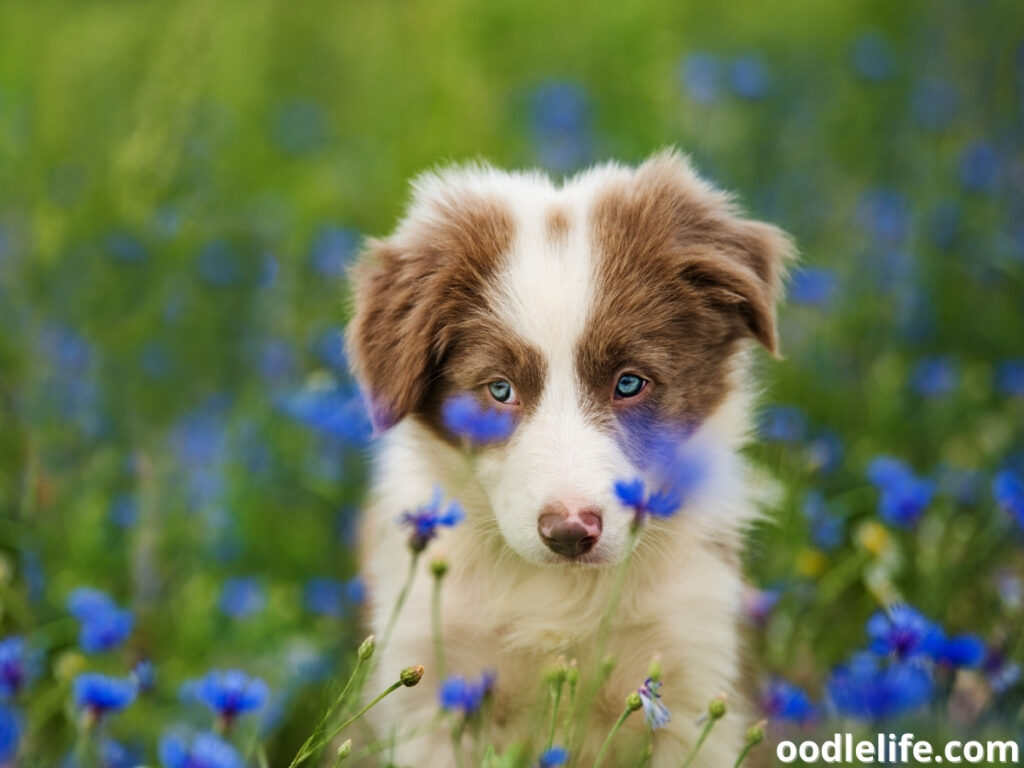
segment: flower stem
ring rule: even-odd
[[[594,764],[594,768],[599,768],[603,761],[615,736],[625,721],[634,710],[628,706],[619,717],[609,732],[603,744]]]
[[[682,765],[682,768],[688,768],[693,762],[710,733],[716,721],[714,717],[708,717],[707,721],[693,749],[690,753],[688,757]]]
[[[317,744],[316,748],[322,747],[330,741],[347,727],[353,723],[388,695],[404,685],[400,679],[386,689],[354,715],[331,731],[326,737]]]
[[[548,737],[545,749],[550,749],[553,745],[558,713],[561,699],[562,691],[564,683],[561,680],[553,685],[554,689],[552,693],[553,697],[552,714]]]
[[[410,565],[404,585],[399,593],[394,605],[384,632],[378,647],[381,650],[387,646],[398,617],[411,589],[412,583],[414,579],[420,553],[413,551],[410,561]]]
[[[746,758],[751,750],[757,745],[753,743],[747,743],[742,750],[734,764],[733,768],[739,768]]]
[[[465,719],[461,719],[452,727],[451,737],[454,757],[457,768],[464,768],[464,758],[462,748],[462,737],[465,726]]]
[[[435,660],[438,672],[437,679],[442,681],[447,677],[444,651],[442,640],[441,607],[441,595],[442,575],[435,574],[432,598],[432,629]]]

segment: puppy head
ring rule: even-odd
[[[700,179],[681,155],[663,152],[634,170],[612,165],[596,167],[556,187],[543,175],[506,173],[472,166],[423,176],[414,184],[414,201],[392,237],[371,243],[354,276],[355,311],[348,333],[350,356],[380,431],[407,417],[422,421],[440,441],[458,443],[442,419],[443,406],[455,396],[470,394],[481,407],[509,413],[515,426],[508,438],[479,448],[473,465],[507,545],[532,563],[611,562],[623,557],[631,518],[612,492],[616,479],[654,478],[654,447],[668,434],[695,434],[731,396],[738,351],[749,338],[776,352],[775,308],[790,242],[776,227],[743,218],[728,196]]]

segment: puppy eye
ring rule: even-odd
[[[487,385],[488,390],[492,398],[499,403],[508,404],[512,404],[516,402],[516,394],[511,384],[506,380],[496,380]]]
[[[635,374],[628,373],[620,376],[615,385],[615,397],[619,399],[630,398],[635,397],[644,389],[648,382],[647,380]]]

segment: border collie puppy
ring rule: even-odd
[[[742,583],[739,554],[744,529],[758,513],[758,495],[740,451],[750,432],[752,391],[748,368],[752,341],[776,352],[775,309],[791,242],[779,228],[745,218],[730,196],[699,177],[682,154],[666,150],[634,168],[604,163],[557,184],[539,172],[506,172],[484,165],[462,165],[424,174],[414,181],[412,201],[391,237],[370,241],[353,274],[354,314],[348,330],[348,351],[378,432],[371,490],[361,535],[361,563],[369,588],[371,625],[380,641],[410,565],[409,532],[397,523],[404,513],[424,508],[437,493],[460,503],[466,518],[427,543],[405,603],[366,692],[371,695],[393,681],[402,667],[423,663],[429,674],[418,687],[389,696],[371,714],[382,738],[397,730],[396,762],[417,767],[454,765],[448,725],[428,728],[437,714],[440,680],[432,676],[431,561],[442,554],[449,566],[442,592],[443,645],[449,674],[495,676],[483,737],[498,746],[546,741],[544,672],[561,656],[579,663],[581,694],[601,666],[599,647],[615,662],[594,703],[586,733],[576,735],[574,759],[590,765],[629,694],[643,684],[653,657],[660,659],[662,694],[672,720],[653,733],[653,766],[678,766],[695,743],[708,702],[725,691],[731,712],[717,724],[694,765],[720,768],[733,763],[752,717],[743,711],[739,629]],[[644,519],[603,641],[599,639],[618,567],[627,555],[637,514],[625,507],[615,482],[639,480],[658,488],[651,455],[663,434],[678,434],[702,462],[701,476],[673,515]],[[507,434],[471,449],[449,429],[445,404],[466,397],[508,420]],[[633,764],[646,739],[644,717],[628,718],[607,765]]]

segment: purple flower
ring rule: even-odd
[[[996,693],[1002,693],[1008,690],[1018,683],[1021,678],[1021,666],[1009,658],[1003,648],[990,648],[982,663],[982,669],[992,688]]]
[[[358,246],[359,240],[357,233],[350,229],[339,227],[331,226],[323,228],[319,231],[312,245],[310,256],[310,261],[313,271],[319,275],[331,278],[342,277],[350,261]]]
[[[754,624],[763,627],[771,616],[781,597],[781,592],[777,590],[762,590],[754,588],[749,588],[744,591],[743,599],[745,616]]]
[[[82,673],[76,677],[73,683],[73,695],[76,706],[89,712],[96,720],[107,714],[119,711],[125,708],[135,700],[137,693],[137,687],[135,681],[129,678],[116,678],[97,673]]]
[[[158,752],[162,768],[242,768],[243,764],[242,758],[232,745],[212,733],[201,733],[191,737],[181,733],[170,733],[161,738]]]
[[[616,481],[613,487],[616,495],[625,506],[633,510],[634,516],[634,524],[639,525],[649,515],[656,517],[668,517],[674,514],[683,503],[683,493],[678,487],[669,487],[647,493],[643,479],[638,478],[630,481]]]
[[[991,144],[983,141],[977,141],[965,147],[960,158],[959,174],[962,186],[969,191],[978,192],[989,192],[993,190],[998,180],[998,176],[1001,160],[997,151]]]
[[[494,674],[485,671],[478,679],[474,680],[459,676],[450,676],[443,682],[439,691],[440,704],[443,710],[460,712],[464,717],[470,717],[478,712],[486,696],[490,693],[494,683]]]
[[[563,172],[579,167],[588,161],[592,153],[590,106],[588,94],[581,84],[571,81],[553,81],[539,85],[531,95],[530,111],[532,135],[541,163],[552,170]]]
[[[996,378],[997,387],[1002,394],[1024,398],[1024,359],[1011,359],[1002,361],[997,367]]]
[[[716,101],[720,94],[722,75],[722,64],[719,58],[712,53],[704,52],[696,52],[686,56],[679,65],[680,78],[685,89],[693,100],[702,104],[710,104]]]
[[[643,707],[646,721],[651,730],[656,730],[667,725],[671,718],[671,714],[667,708],[661,700],[660,689],[663,683],[647,678],[642,686],[637,690]]]
[[[1024,479],[1008,469],[1004,469],[995,476],[992,487],[994,497],[998,505],[1009,514],[1010,514],[1020,527],[1024,529]]]
[[[313,613],[327,616],[340,617],[344,612],[346,586],[341,582],[333,579],[321,578],[312,578],[307,582],[304,591],[306,608]]]
[[[365,404],[359,392],[351,388],[339,385],[335,381],[326,381],[309,384],[279,400],[279,409],[292,419],[318,432],[341,441],[358,445],[363,443],[371,436],[372,428]]]
[[[138,688],[140,692],[148,692],[154,689],[156,680],[154,664],[148,660],[142,660],[135,665],[132,671],[132,676],[135,680]]]
[[[69,612],[80,622],[79,645],[87,653],[98,653],[116,648],[129,636],[133,628],[134,620],[130,611],[120,609],[106,593],[90,588],[78,588],[70,594],[67,605]]]
[[[944,640],[941,628],[908,605],[895,605],[884,611],[876,612],[867,622],[867,631],[870,641],[870,650],[881,656],[892,656],[900,661],[914,660],[926,656],[933,657],[941,648]]]
[[[225,581],[222,588],[219,604],[223,613],[233,618],[243,618],[253,615],[262,611],[266,605],[266,596],[262,585],[259,579],[255,577],[246,577],[244,578],[230,578]]]
[[[23,637],[12,636],[0,641],[0,697],[7,698],[14,698],[23,689],[28,677],[28,661]]]
[[[258,710],[267,701],[269,690],[265,682],[258,678],[251,678],[239,670],[212,670],[201,679],[184,684],[182,693],[185,698],[193,697],[216,713],[229,726],[238,716]]]
[[[439,527],[453,527],[464,519],[464,512],[458,502],[452,501],[447,508],[443,508],[443,496],[440,488],[436,488],[430,503],[411,512],[404,513],[398,522],[404,525],[409,526],[411,530],[409,542],[410,548],[415,552],[421,552],[437,536]]]
[[[821,492],[817,490],[811,490],[806,495],[803,507],[803,513],[810,526],[812,542],[823,551],[829,552],[835,549],[841,544],[845,526],[843,520],[830,512]]]
[[[833,705],[840,714],[864,720],[879,721],[917,710],[930,699],[933,687],[931,678],[923,667],[910,663],[899,663],[883,666],[877,657],[862,653],[854,656],[847,664],[841,665],[834,670],[827,684],[828,693]]]
[[[800,688],[782,679],[775,678],[767,687],[762,698],[762,708],[769,719],[791,721],[801,725],[810,721],[815,716],[815,709],[808,695]]]
[[[838,280],[836,273],[830,269],[818,267],[804,267],[795,271],[792,276],[787,296],[793,303],[822,307],[830,304],[837,290]]]
[[[450,431],[472,443],[483,444],[496,442],[506,439],[511,433],[515,425],[512,413],[482,407],[474,396],[468,392],[454,397],[445,402],[442,408],[442,417],[445,425]]]
[[[742,99],[753,101],[763,99],[768,94],[770,83],[770,77],[767,65],[761,56],[754,54],[749,54],[737,58],[732,62],[729,73],[729,80],[733,92]]]
[[[918,393],[926,397],[939,397],[949,394],[955,390],[958,384],[959,373],[953,360],[947,357],[937,357],[920,360],[914,368],[911,378],[912,387]]]
[[[9,707],[0,704],[0,763],[5,763],[13,758],[17,754],[19,747],[23,730],[23,724],[21,716]]]
[[[544,751],[539,758],[539,764],[538,768],[560,768],[568,762],[569,753],[566,749],[558,746],[553,746]]]
[[[882,456],[875,459],[870,463],[867,472],[868,478],[881,492],[879,506],[879,511],[881,518],[890,524],[905,529],[916,525],[931,502],[935,491],[935,484],[928,480],[918,478],[906,464],[891,457]]]
[[[902,243],[906,237],[910,223],[909,203],[904,195],[896,190],[885,188],[877,188],[865,192],[858,205],[858,218],[861,225],[865,227],[875,240],[882,244],[896,245]]]
[[[933,657],[936,662],[955,668],[976,668],[983,662],[986,650],[984,642],[975,635],[961,634],[949,638],[943,637],[934,652]]]
[[[887,40],[880,34],[876,32],[868,32],[859,37],[854,44],[851,51],[851,60],[855,72],[865,80],[872,82],[880,82],[888,79],[894,74],[895,64],[891,48]]]
[[[802,441],[806,435],[807,427],[806,418],[801,410],[793,406],[773,406],[764,409],[761,415],[760,424],[760,436],[767,441],[792,443]]]

